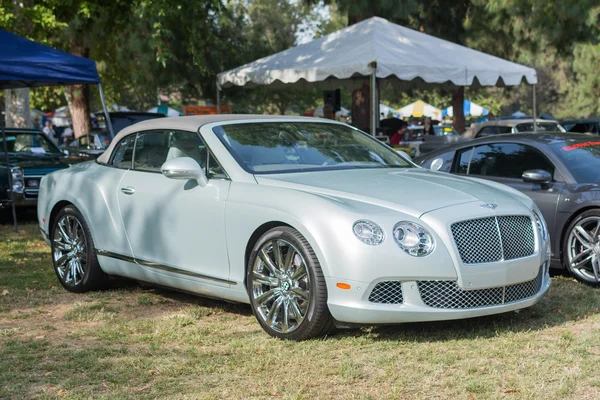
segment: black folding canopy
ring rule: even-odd
[[[28,88],[43,86],[61,86],[77,84],[97,84],[98,86],[110,136],[114,136],[104,97],[100,79],[97,70],[95,61],[85,58],[76,56],[27,39],[0,29],[0,89]],[[2,123],[2,135],[4,146],[5,161],[7,169],[15,230],[18,230],[12,187],[12,176],[10,169],[4,127]]]

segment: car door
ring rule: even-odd
[[[520,143],[496,142],[463,149],[457,152],[456,159],[453,172],[495,181],[507,185],[524,193],[533,199],[542,213],[552,233],[556,220],[556,210],[560,194],[565,185],[565,180],[560,172],[550,160],[540,151],[532,146]],[[553,181],[548,185],[533,184],[524,182],[521,177],[523,172],[532,169],[540,169],[545,170],[553,176]]]
[[[174,278],[195,278],[210,284],[228,286],[229,268],[225,232],[225,202],[229,193],[230,181],[212,166],[207,187],[201,187],[195,181],[171,179],[164,176],[159,169],[168,158],[190,156],[206,167],[209,152],[196,132],[159,130],[138,133],[135,147],[133,167],[123,178],[118,189],[120,212],[135,259],[150,275],[151,280],[170,285]]]

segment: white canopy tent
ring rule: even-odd
[[[217,78],[217,87],[243,86],[248,87],[267,85],[275,88],[300,87],[317,82],[333,87],[343,86],[352,89],[362,86],[366,79],[370,79],[371,91],[371,128],[374,135],[378,119],[377,83],[402,84],[421,87],[430,85],[467,86],[508,86],[518,85],[523,81],[535,85],[537,81],[536,70],[391,23],[383,18],[373,17],[326,36],[219,74]]]

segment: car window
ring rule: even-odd
[[[380,168],[410,168],[414,167],[397,153],[377,140],[356,129],[340,124],[301,121],[303,122],[260,122],[228,124],[215,127],[213,131],[242,168],[251,174],[267,174],[345,169]]]
[[[494,143],[496,144],[483,145],[475,147],[473,151],[468,169],[468,175],[475,175],[510,178],[521,179],[522,173],[527,170],[536,169],[542,169],[554,175],[554,166],[540,151],[530,146],[516,143]],[[461,166],[463,160],[461,156]]]
[[[493,135],[498,134],[498,127],[496,126],[486,126],[481,129],[477,135],[477,137],[482,137],[489,136]]]
[[[155,131],[151,132],[143,133],[138,134],[135,149],[133,168],[136,170],[152,172],[159,172],[162,165],[167,159],[167,155],[169,151],[169,135],[163,131]]]
[[[560,131],[562,130],[557,123],[536,123],[536,130],[541,132],[542,131]],[[532,121],[527,123],[522,123],[515,125],[515,132],[533,132],[533,125]]]
[[[458,160],[456,170],[455,172],[459,174],[467,174],[471,157],[473,152],[473,147],[468,148],[457,151],[456,156]]]
[[[452,164],[454,159],[455,151],[452,151],[439,155],[424,162],[421,166],[434,171],[449,172],[451,171]]]
[[[135,143],[136,135],[129,135],[122,140],[116,147],[113,153],[111,164],[112,165],[118,168],[125,168],[129,169],[132,165],[134,145]]]

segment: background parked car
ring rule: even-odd
[[[103,153],[110,143],[110,139],[108,135],[105,131],[97,131],[99,132],[89,134],[73,140],[67,143],[64,143],[61,147],[62,151],[66,150],[69,154],[70,158],[80,161],[95,159]]]
[[[575,119],[565,120],[561,121],[561,125],[569,132],[578,133],[587,133],[600,134],[600,118],[590,118],[586,119]]]
[[[4,144],[0,135],[0,163],[1,167],[0,182],[0,202],[4,208],[10,205],[10,189],[14,194],[15,205],[19,207],[36,207],[40,181],[42,177],[51,172],[70,167],[65,155],[44,133],[37,130],[6,128],[6,143],[8,151],[10,173],[12,174],[12,188],[9,187],[8,170],[5,165],[4,150]]]
[[[496,120],[480,123],[472,124],[470,128],[462,135],[465,138],[476,138],[500,134],[532,132],[534,131],[533,119],[508,119],[504,120]],[[537,131],[540,132],[567,132],[558,122],[554,121],[541,120],[537,119],[536,122]]]
[[[556,133],[497,135],[451,146],[414,160],[421,166],[429,169],[491,180],[510,186],[530,196],[539,207],[548,225],[552,241],[553,267],[565,267],[581,282],[600,287],[600,142],[588,135]]]

